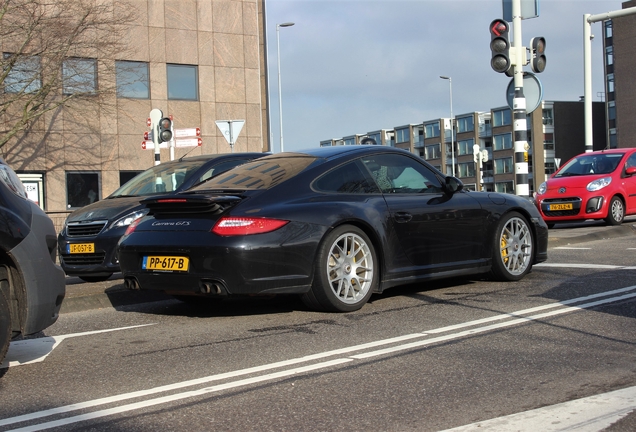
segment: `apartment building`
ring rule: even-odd
[[[175,128],[200,128],[202,146],[175,147],[174,156],[227,153],[232,150],[217,127],[215,120],[245,119],[245,124],[234,146],[233,151],[268,151],[266,63],[265,47],[264,0],[170,0],[154,1],[125,0],[134,7],[136,17],[126,36],[127,49],[115,58],[96,58],[87,52],[85,57],[70,58],[63,64],[81,71],[80,82],[64,82],[58,93],[73,91],[74,86],[99,86],[109,82],[117,82],[117,91],[110,104],[111,110],[88,108],[73,112],[64,108],[44,116],[29,132],[3,146],[2,155],[24,181],[32,198],[51,215],[58,226],[69,211],[87,204],[86,193],[93,187],[97,200],[105,197],[130,178],[154,165],[154,153],[151,148],[143,150],[144,132],[148,131],[147,119],[152,109],[161,109],[165,116],[172,116]],[[170,160],[170,149],[161,149],[161,161]],[[3,40],[2,47],[6,57],[11,49]],[[100,64],[113,65],[107,72]],[[8,85],[5,79],[5,93],[13,90]],[[27,73],[23,67],[18,73]]]
[[[636,110],[636,82],[633,78],[634,70],[636,70],[636,56],[634,56],[634,46],[636,46],[636,14],[633,14],[604,21],[603,26],[605,86],[606,115],[607,119],[606,130],[606,146],[609,148],[636,147],[636,119],[633,114]],[[636,0],[622,2],[622,9],[636,7]]]
[[[344,138],[320,141],[320,146],[359,144],[364,137],[373,137],[378,144],[401,148],[416,154],[447,175],[453,175],[461,179],[466,189],[515,193],[514,154],[514,139],[512,111],[508,106],[491,108],[488,112],[474,112],[457,115],[452,121],[448,118],[431,119],[421,123],[401,125],[394,128],[349,136]],[[529,187],[531,193],[557,169],[559,164],[584,151],[584,107],[582,102],[542,101],[539,107],[527,116],[528,140]],[[605,106],[603,102],[593,102],[593,141],[595,150],[605,148]],[[487,156],[476,158],[476,151]]]

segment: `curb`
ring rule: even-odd
[[[548,248],[563,246],[585,242],[636,235],[636,225],[622,225],[609,228],[602,231],[592,232],[570,237],[566,236],[558,237],[559,234],[555,234],[552,238],[549,238],[548,244]]]

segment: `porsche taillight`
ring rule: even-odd
[[[258,234],[266,233],[274,231],[286,225],[290,221],[270,218],[240,217],[222,217],[215,225],[212,229],[211,232],[221,236],[236,236]]]

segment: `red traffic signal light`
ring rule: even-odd
[[[509,70],[511,65],[510,56],[509,27],[508,23],[502,19],[494,19],[489,26],[491,37],[490,50],[491,48],[491,65],[492,69],[499,73],[504,73]]]
[[[170,118],[164,116],[159,122],[159,128],[158,139],[159,143],[164,142],[170,141],[173,135],[172,128],[172,122]]]
[[[530,45],[531,47],[531,68],[535,73],[539,73],[545,70],[547,60],[545,54],[546,41],[544,37],[536,37],[531,39]]]

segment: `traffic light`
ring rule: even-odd
[[[533,72],[538,73],[543,72],[546,66],[546,59],[545,52],[546,42],[544,37],[536,37],[531,39],[530,45],[531,47],[531,68]]]
[[[508,23],[502,19],[496,19],[491,22],[489,29],[491,36],[491,41],[490,45],[491,53],[491,66],[494,71],[500,73],[504,73],[510,69],[511,63],[510,56],[509,27]]]
[[[159,143],[171,141],[173,133],[172,132],[172,122],[170,118],[164,116],[159,122],[159,126],[158,141]]]

